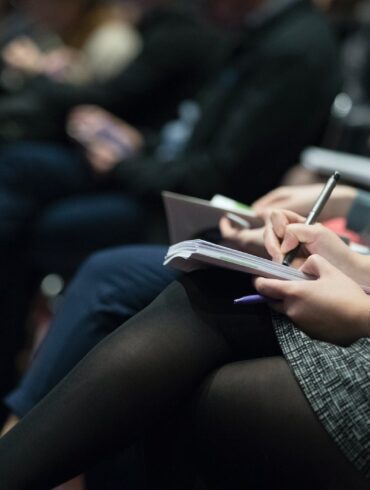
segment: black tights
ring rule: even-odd
[[[158,427],[192,398],[195,434],[200,450],[199,457],[212,488],[257,490],[271,487],[272,479],[276,488],[342,490],[368,488],[331,441],[317,421],[281,353],[273,332],[268,309],[263,306],[234,307],[230,299],[248,291],[245,276],[215,271],[194,273],[172,285],[149,306],[94,349],[18,426],[0,441],[0,481],[2,490],[38,490],[47,489],[73,476],[112,451],[126,446],[153,428]]]

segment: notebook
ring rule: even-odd
[[[211,266],[219,267],[238,271],[269,278],[287,280],[312,280],[313,278],[294,268],[277,263],[267,259],[202,240],[189,240],[172,245],[169,249],[164,261],[164,265],[169,265],[185,272],[189,272]],[[370,286],[361,286],[366,293],[370,294]]]
[[[199,238],[204,231],[214,228],[218,228],[219,219],[229,211],[248,222],[252,228],[263,226],[263,222],[250,207],[221,195],[214,196],[211,201],[196,198],[180,194],[164,191],[162,195],[165,208],[170,239],[170,243],[177,243],[188,239]]]

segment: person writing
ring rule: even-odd
[[[63,307],[59,309],[46,338],[27,372],[19,384],[3,401],[11,414],[4,428],[4,433],[23,417],[102,339],[145,307],[172,281],[179,275],[178,271],[162,266],[164,256],[167,250],[165,246],[142,245],[129,247],[125,246],[100,252],[92,256],[81,268],[66,293]],[[370,221],[370,194],[348,186],[338,185],[321,213],[320,218],[328,219],[340,216],[347,218],[348,226],[360,232]],[[321,184],[312,186],[284,187],[278,188],[256,202],[253,206],[261,215],[268,217],[274,204],[307,215],[322,188]],[[224,217],[220,223],[220,229],[225,245],[261,256],[270,257],[264,245],[264,228],[242,230]],[[315,234],[317,228],[309,228],[309,233]]]
[[[370,338],[370,300],[359,284],[370,284],[370,258],[354,253],[332,232],[317,224],[309,227],[303,223],[304,218],[290,211],[275,210],[265,224],[265,248],[276,261],[300,242],[302,255],[296,258],[302,271],[316,277],[311,281],[281,281],[259,278],[254,282],[257,291],[271,298],[270,305],[234,306],[231,299],[248,292],[247,275],[221,270],[205,270],[188,274],[170,286],[150,305],[101,343],[39,404],[12,430],[0,440],[0,477],[4,490],[45,489],[71,477],[114,449],[125,446],[184,407],[190,396],[195,404],[195,437],[199,437],[200,459],[211,488],[270,488],[272,484],[284,490],[292,488],[365,489],[369,487],[370,467],[369,384]]]

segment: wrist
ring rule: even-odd
[[[349,186],[338,186],[337,190],[337,199],[335,199],[336,215],[342,217],[347,217],[355,199],[358,191],[354,188]]]
[[[364,255],[350,251],[350,257],[351,271],[348,271],[347,275],[351,277],[358,283],[364,285],[370,285],[370,256]]]

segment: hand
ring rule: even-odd
[[[10,67],[29,75],[36,75],[42,73],[44,65],[43,54],[35,43],[29,38],[25,36],[22,36],[9,43],[3,50],[2,55],[4,60]]]
[[[293,263],[293,266],[298,267],[303,263],[306,257],[312,254],[318,254],[324,257],[336,267],[358,282],[363,283],[370,283],[370,267],[364,267],[364,258],[352,251],[337,235],[320,224],[310,225],[304,225],[305,219],[294,212],[281,210],[271,212],[270,217],[266,224],[265,231],[265,246],[268,252],[274,261],[281,263],[285,254],[295,248],[300,243],[299,254]]]
[[[370,299],[354,281],[333,266],[325,259],[317,255],[311,255],[300,270],[310,275],[317,276],[317,280],[297,281],[287,281],[259,278],[255,281],[255,286],[259,293],[279,301],[271,303],[272,308],[279,312],[287,315],[300,329],[313,338],[340,345],[346,346],[361,338],[370,336]]]
[[[277,188],[256,201],[252,206],[255,211],[259,214],[263,214],[277,208],[286,209],[293,211],[302,215],[307,216],[311,210],[313,205],[323,188],[322,184],[312,184],[314,185],[292,186],[286,186]],[[338,217],[346,217],[357,194],[357,190],[349,186],[337,186],[334,190],[328,202],[320,215],[320,221]]]
[[[70,71],[74,64],[81,61],[82,57],[81,53],[77,50],[70,48],[64,47],[55,49],[43,55],[44,60],[43,73],[47,76],[57,81],[61,82],[65,82],[69,80]]]
[[[96,106],[80,106],[71,112],[67,125],[67,131],[70,136],[76,140],[86,148],[87,159],[96,173],[105,173],[110,171],[121,161],[136,154],[143,147],[143,139],[140,133],[136,129],[112,115],[108,112]]]
[[[263,257],[269,257],[264,246],[264,228],[247,229],[243,229],[234,224],[226,217],[222,217],[219,223],[219,226],[223,240],[226,246]]]

